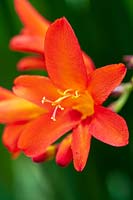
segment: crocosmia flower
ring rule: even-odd
[[[17,51],[34,53],[35,55],[30,56],[22,58],[18,63],[17,66],[19,70],[41,69],[45,69],[46,70],[45,60],[44,45],[44,41],[47,30],[50,24],[50,22],[45,18],[39,14],[37,10],[32,6],[28,0],[14,0],[14,3],[15,9],[24,27],[21,31],[20,34],[12,38],[10,42],[10,48],[13,50]],[[85,63],[89,69],[89,71],[93,70],[94,68],[94,64],[90,57],[88,56],[83,52],[83,58]]]
[[[13,89],[16,101],[24,101],[24,103],[15,103],[8,107],[3,107],[3,111],[1,108],[0,120],[2,123],[2,117],[8,116],[8,120],[3,120],[4,123],[18,124],[25,122],[24,127],[19,132],[14,141],[16,147],[26,155],[36,161],[38,161],[44,158],[44,152],[60,138],[66,134],[64,138],[56,150],[56,161],[59,165],[66,166],[73,160],[74,166],[77,171],[82,171],[86,164],[89,153],[91,141],[92,137],[112,146],[125,146],[128,142],[128,129],[125,120],[120,116],[114,112],[102,106],[103,102],[107,99],[111,92],[120,84],[126,73],[126,69],[123,63],[108,65],[92,71],[85,65],[80,47],[77,39],[69,23],[64,17],[53,22],[49,27],[45,37],[45,43],[44,47],[46,67],[49,77],[35,76],[26,75],[20,76],[15,80]],[[10,131],[10,137],[3,136],[5,144],[15,136]],[[18,110],[21,110],[21,117],[19,114]],[[12,97],[9,101],[13,101]],[[14,112],[11,114],[12,108]]]
[[[43,51],[44,47],[44,40],[46,32],[49,26],[50,22],[41,16],[32,6],[28,0],[14,0],[14,3],[15,9],[21,21],[24,26],[19,35],[16,36],[11,39],[10,43],[10,47],[12,50],[35,53],[38,56],[29,56],[21,59],[19,63],[18,64],[18,69],[20,70],[33,69],[44,69],[45,67]]]

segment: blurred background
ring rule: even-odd
[[[0,200],[82,200],[133,200],[133,102],[133,92],[120,113],[127,121],[130,133],[130,142],[128,146],[120,148],[112,147],[94,139],[92,141],[91,149],[87,165],[83,172],[79,173],[74,170],[72,164],[66,168],[62,168],[56,165],[54,160],[41,164],[35,164],[30,160],[23,156],[16,160],[12,160],[9,154],[0,141],[0,158],[1,162],[0,167]],[[87,52],[93,59],[97,67],[114,63],[123,62],[123,55],[133,55],[133,0],[113,0],[109,1],[105,0],[52,0],[29,0],[39,12],[49,20],[53,21],[57,18],[64,16],[68,19],[74,29],[83,50]],[[16,63],[23,55],[20,53],[12,52],[8,46],[9,41],[14,35],[18,34],[22,26],[15,12],[13,4],[13,0],[0,0],[0,85],[10,89],[14,78],[21,73],[16,70]],[[128,71],[125,81],[129,81],[131,76],[133,75],[133,70],[128,70]],[[1,125],[0,133],[2,134],[3,127]],[[33,73],[31,72],[22,72],[25,73]]]

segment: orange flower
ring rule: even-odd
[[[23,58],[18,62],[17,66],[19,70],[41,69],[46,69],[45,63],[44,48],[44,41],[47,30],[50,24],[50,22],[39,14],[35,9],[29,2],[28,0],[14,0],[14,3],[15,9],[24,27],[20,33],[20,34],[12,38],[10,42],[10,48],[13,50],[18,51],[35,53],[37,55],[35,56],[30,56]],[[86,65],[89,70],[89,71],[94,69],[94,64],[90,57],[83,53],[84,60]]]
[[[125,120],[117,114],[102,106],[102,104],[107,98],[115,87],[119,85],[124,77],[126,72],[126,67],[122,64],[114,64],[99,68],[90,73],[86,68],[83,60],[82,53],[75,35],[70,25],[64,17],[51,24],[47,32],[45,40],[45,55],[46,65],[49,77],[34,76],[26,75],[16,78],[13,90],[16,95],[13,99],[9,99],[9,104],[8,108],[5,100],[1,108],[0,121],[6,123],[11,123],[28,121],[20,131],[15,140],[13,139],[14,135],[10,135],[10,137],[3,136],[5,144],[13,140],[17,148],[25,153],[29,157],[33,158],[33,160],[41,160],[44,153],[48,148],[51,145],[67,132],[71,131],[71,134],[66,137],[59,145],[56,156],[56,162],[64,167],[73,159],[75,169],[78,171],[82,171],[86,164],[90,148],[91,138],[93,137],[105,143],[115,146],[125,146],[128,142],[128,129]],[[16,103],[18,98],[20,103]]]
[[[28,0],[14,0],[14,3],[15,9],[24,27],[20,33],[20,34],[12,38],[10,42],[10,49],[18,51],[35,53],[39,56],[32,56],[24,58],[22,58],[18,64],[18,69],[20,70],[33,69],[43,69],[45,68],[43,52],[44,52],[44,40],[46,32],[50,24],[50,22],[41,16],[32,6],[29,2]]]

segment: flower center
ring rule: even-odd
[[[79,98],[75,100],[74,104],[73,104],[72,108],[82,113],[82,119],[88,118],[87,117],[92,115],[94,112],[94,101],[92,97],[88,92],[89,91],[83,91],[85,92],[81,92]]]
[[[61,96],[57,99],[54,101],[52,101],[48,99],[47,100],[45,96],[44,96],[41,101],[43,105],[45,102],[52,104],[51,105],[55,107],[53,112],[51,118],[53,121],[56,121],[56,114],[58,109],[63,110],[64,110],[64,107],[61,106],[61,103],[63,103],[63,101],[70,98],[72,99],[76,99],[80,96],[78,92],[78,90],[74,91],[72,89],[68,89],[63,92],[59,90],[58,91],[58,92]]]
[[[52,101],[48,99],[44,96],[41,101],[43,105],[45,103],[50,103],[54,108],[51,118],[54,121],[56,121],[56,117],[57,111],[58,109],[63,110],[66,108],[70,108],[78,111],[82,113],[82,119],[84,119],[89,116],[91,116],[94,112],[94,102],[91,96],[88,92],[89,91],[84,91],[79,93],[79,91],[78,90],[68,89],[63,92],[59,90],[58,91],[59,95],[60,93],[60,97],[53,101]]]

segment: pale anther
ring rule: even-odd
[[[46,99],[44,96],[41,101],[42,104],[44,104]]]
[[[61,105],[57,106],[61,109],[59,110],[64,110],[64,106],[63,108]]]

